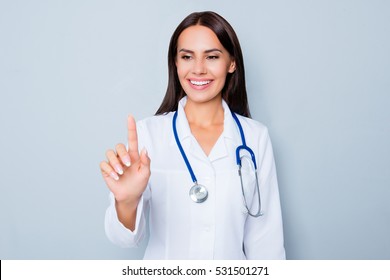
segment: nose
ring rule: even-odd
[[[193,68],[192,70],[193,74],[200,75],[205,74],[207,73],[207,69],[205,63],[206,62],[202,60],[204,59],[197,59],[195,60],[194,61]]]

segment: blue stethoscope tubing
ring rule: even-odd
[[[250,216],[254,217],[258,217],[263,215],[261,208],[261,201],[260,190],[258,180],[256,158],[255,160],[255,155],[252,149],[247,146],[243,129],[241,124],[238,118],[234,112],[231,112],[234,119],[239,129],[240,134],[242,142],[242,144],[236,148],[236,162],[238,166],[238,173],[240,178],[242,193],[243,200],[246,211]],[[246,150],[250,154],[253,164],[255,171],[256,187],[258,202],[258,210],[255,214],[251,213],[249,207],[248,207],[244,190],[241,170],[242,166],[242,158],[240,154],[242,150]],[[198,185],[197,179],[181,144],[177,133],[176,122],[178,113],[177,110],[174,114],[172,123],[174,136],[178,147],[193,181],[196,186]]]
[[[239,129],[242,142],[242,145],[238,146],[236,149],[236,162],[239,168],[238,171],[241,183],[242,195],[244,202],[245,207],[248,214],[253,217],[258,217],[263,215],[262,211],[261,210],[261,200],[259,182],[258,183],[257,167],[255,155],[252,149],[247,146],[246,143],[244,132],[241,124],[238,118],[234,112],[231,112],[234,119]],[[251,156],[255,171],[256,187],[257,194],[258,200],[258,210],[256,214],[252,214],[249,209],[247,203],[243,185],[242,175],[241,171],[242,165],[242,158],[240,155],[241,150],[246,150]]]

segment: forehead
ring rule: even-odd
[[[204,26],[198,25],[194,25],[196,26],[191,26],[183,30],[178,39],[178,49],[185,48],[191,50],[200,50],[198,51],[205,50],[215,48],[223,49],[223,47],[215,33],[209,28]]]

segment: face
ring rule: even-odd
[[[225,84],[227,74],[235,72],[235,64],[227,51],[222,45],[213,31],[206,27],[197,25],[186,28],[180,35],[178,39],[178,44],[176,60],[177,73],[182,87],[187,95],[189,101],[198,102],[207,102],[221,97],[221,92]]]

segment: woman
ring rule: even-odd
[[[210,12],[192,13],[181,22],[171,38],[168,57],[169,79],[166,95],[156,115],[136,123],[132,117],[128,117],[128,149],[122,144],[118,144],[115,150],[106,151],[107,161],[103,161],[100,166],[105,181],[110,190],[111,204],[107,210],[105,226],[107,236],[113,242],[123,247],[136,247],[145,234],[145,212],[149,210],[150,239],[145,254],[145,259],[285,259],[281,213],[275,166],[271,144],[266,127],[250,118],[245,85],[243,58],[236,34],[228,22],[216,13]],[[246,144],[253,149],[254,163],[249,149],[243,148],[237,157],[242,158],[240,172],[237,172],[236,149],[243,144],[243,136],[246,140]]]

